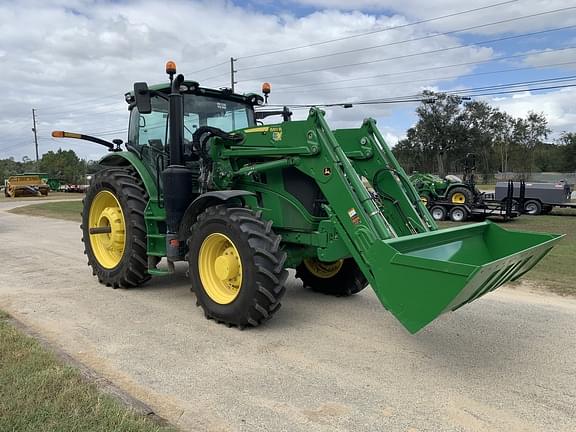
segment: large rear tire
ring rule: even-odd
[[[296,269],[296,277],[302,280],[304,287],[308,287],[314,291],[329,295],[340,297],[350,296],[363,290],[369,283],[355,262],[352,258],[349,258],[329,263],[325,263],[315,259],[305,259]]]
[[[83,241],[89,265],[100,283],[116,288],[123,287],[127,288],[139,286],[151,278],[147,271],[147,244],[144,212],[148,199],[144,186],[134,170],[129,168],[109,168],[95,174],[83,200],[82,225]],[[95,233],[97,227],[101,232]]]
[[[281,237],[272,232],[272,223],[262,219],[261,213],[244,208],[235,208],[222,205],[207,208],[198,218],[192,229],[192,234],[188,241],[189,251],[188,255],[189,271],[193,290],[197,297],[197,304],[203,308],[206,317],[228,325],[241,328],[259,325],[272,317],[280,308],[280,301],[286,291],[284,285],[288,275],[284,267],[286,253],[280,250]]]

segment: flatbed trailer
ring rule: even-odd
[[[447,218],[455,222],[462,222],[470,219],[483,220],[489,217],[501,217],[505,222],[522,214],[517,202],[513,198],[513,184],[509,181],[507,195],[502,199],[496,200],[494,194],[486,193],[482,193],[479,199],[472,203],[468,204],[457,204],[447,200],[436,200],[428,203],[429,210],[433,218],[438,221],[443,220]]]

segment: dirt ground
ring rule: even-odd
[[[299,282],[291,277],[282,308],[268,324],[256,329],[241,331],[206,320],[191,294],[183,266],[173,278],[156,278],[142,288],[129,290],[100,287],[85,262],[78,223],[10,214],[2,211],[24,203],[0,202],[0,307],[43,335],[61,348],[152,407],[156,412],[184,430],[201,431],[511,431],[576,431],[576,300],[530,293],[523,289],[501,289],[452,314],[445,315],[415,336],[409,335],[380,304],[370,289],[350,298],[331,298],[303,290]]]

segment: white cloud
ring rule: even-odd
[[[331,10],[335,9],[344,10],[363,10],[375,13],[383,13],[394,11],[415,20],[429,19],[461,12],[486,6],[495,5],[504,1],[463,2],[459,0],[438,0],[432,1],[410,0],[292,0],[297,3],[319,7]],[[442,31],[450,31],[479,25],[485,23],[491,23],[554,10],[568,8],[575,5],[572,1],[560,0],[517,0],[517,1],[473,12],[433,21],[426,24],[430,28]],[[541,30],[550,27],[559,27],[576,23],[573,11],[564,11],[475,29],[468,31],[475,34],[494,34],[506,32],[517,33]]]
[[[488,60],[498,53],[487,47],[467,47],[424,56],[418,53],[459,45],[457,36],[444,36],[370,50],[272,66],[273,63],[284,62],[425,36],[434,31],[450,29],[568,5],[565,1],[551,0],[545,2],[530,0],[472,15],[428,25],[412,26],[331,44],[249,58],[251,54],[304,45],[324,40],[407,23],[412,20],[445,14],[479,6],[448,0],[432,2],[390,0],[382,1],[300,0],[312,4],[325,4],[328,9],[300,17],[285,11],[277,15],[234,5],[231,1],[171,0],[166,2],[126,0],[121,2],[78,0],[26,0],[15,2],[0,2],[0,81],[4,84],[0,108],[0,157],[32,155],[31,109],[37,107],[41,152],[62,147],[76,149],[81,156],[92,158],[102,150],[91,144],[63,140],[56,142],[48,136],[53,129],[95,132],[126,129],[127,112],[123,97],[134,81],[164,82],[163,64],[168,59],[175,59],[181,72],[207,86],[228,85],[228,64],[198,73],[189,73],[237,56],[239,92],[257,91],[264,80],[272,82],[271,103],[305,103],[340,102],[415,94],[425,88],[438,86],[448,78],[473,72],[473,65],[421,72],[415,70],[453,64]],[[394,107],[389,105],[355,107],[352,111],[338,108],[328,110],[328,118],[336,128],[356,126],[367,116],[378,117],[381,129],[386,130],[386,118]],[[379,78],[337,83],[332,82],[375,75],[387,75]],[[371,12],[347,11],[347,4],[365,8]],[[546,18],[529,29],[543,28],[551,25]],[[322,69],[313,73],[286,76],[282,75],[313,69]],[[391,142],[403,132],[389,130]],[[569,18],[567,14],[551,26],[558,26]],[[298,110],[294,117],[303,118],[307,110]],[[527,64],[538,64],[538,56],[534,55]],[[338,67],[348,63],[366,63],[358,66]],[[522,26],[514,26],[513,31],[520,31]],[[372,63],[376,59],[391,59]]]
[[[572,88],[566,88],[543,94],[532,94],[529,92],[524,92],[512,97],[502,98],[494,98],[488,100],[491,104],[498,107],[512,115],[518,117],[525,117],[530,111],[541,112],[545,115],[554,131],[553,137],[558,135],[562,131],[576,131],[576,107],[573,102],[576,98],[576,89]]]
[[[553,64],[562,64],[562,67],[568,69],[576,69],[576,57],[575,59],[576,49],[565,49],[567,50],[553,51],[547,50],[547,51],[535,54],[529,54],[524,58],[523,63],[528,66],[534,66],[538,67]]]
[[[418,92],[425,83],[392,84],[398,80],[430,78],[430,85],[439,82],[440,73],[411,73],[412,70],[441,65],[489,59],[494,54],[490,48],[468,47],[431,56],[417,56],[343,68],[330,68],[348,63],[358,63],[418,53],[458,45],[458,39],[446,36],[372,50],[270,67],[270,64],[365,47],[367,43],[385,44],[428,34],[426,29],[418,26],[347,40],[335,45],[323,45],[283,53],[243,59],[246,55],[301,45],[370,29],[406,23],[408,19],[397,15],[388,16],[357,12],[323,11],[300,17],[287,13],[277,16],[242,8],[226,1],[191,1],[175,0],[160,3],[153,1],[94,2],[86,0],[60,1],[30,1],[0,3],[0,39],[4,55],[0,57],[0,79],[3,84],[3,101],[0,107],[0,156],[32,154],[31,109],[37,107],[41,152],[61,146],[75,148],[83,156],[94,155],[94,145],[78,142],[50,140],[50,130],[61,129],[95,132],[124,129],[127,125],[127,112],[123,97],[134,81],[164,82],[163,65],[167,59],[174,59],[182,72],[190,72],[224,61],[232,55],[239,58],[237,65],[240,91],[257,91],[265,78],[273,84],[272,103],[312,103],[390,97]],[[373,86],[315,93],[312,86],[304,93],[282,93],[291,86],[306,84],[328,87],[333,80],[392,73],[391,79],[365,80],[357,83]],[[385,117],[391,108],[387,105],[352,110],[330,109],[330,119],[337,124],[359,125],[366,116]],[[229,65],[223,65],[217,68],[186,76],[208,86],[227,85]],[[320,72],[282,77],[275,76],[308,69],[326,69]],[[450,74],[469,73],[473,66],[464,66],[448,70]],[[262,64],[260,69],[246,70]]]

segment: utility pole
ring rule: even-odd
[[[237,82],[235,80],[235,73],[237,72],[234,67],[234,62],[237,60],[232,57],[230,57],[230,71],[231,85],[231,89],[233,93],[235,90],[235,84],[237,84]]]
[[[36,169],[38,172],[39,168],[39,154],[38,147],[37,130],[36,123],[35,110],[33,107],[32,111],[33,119],[33,126],[32,130],[34,133],[35,148],[36,164]]]

